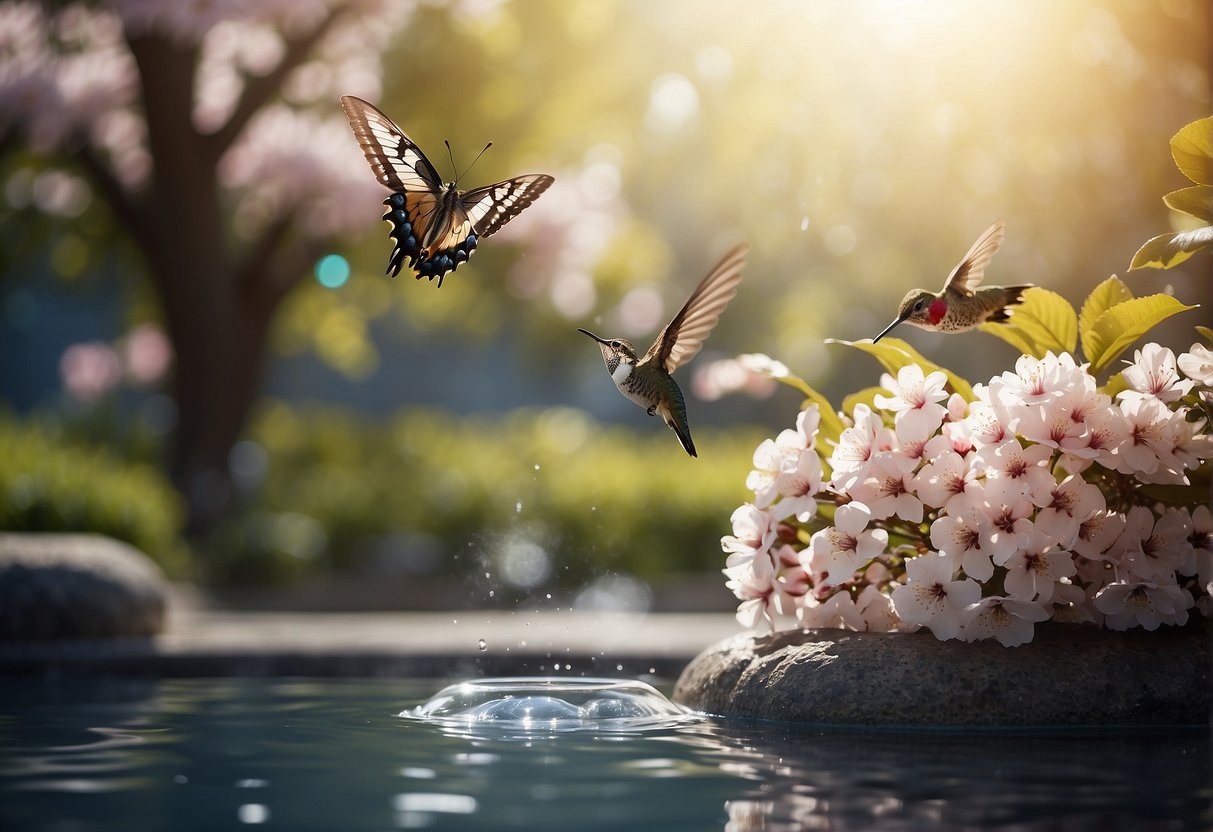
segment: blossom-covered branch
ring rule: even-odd
[[[909,363],[881,379],[883,393],[855,406],[829,452],[818,446],[819,405],[812,403],[798,415],[796,427],[760,444],[747,483],[755,498],[733,514],[733,534],[723,538],[728,585],[741,601],[737,618],[746,626],[794,621],[798,626],[880,631],[930,629],[938,638],[995,639],[1010,647],[1031,640],[1034,624],[1047,619],[1087,622],[1115,629],[1185,623],[1194,607],[1213,615],[1213,519],[1207,504],[1209,463],[1213,450],[1206,407],[1213,398],[1213,352],[1199,343],[1177,358],[1170,350],[1150,342],[1118,377],[1115,393],[1099,389],[1094,376],[1068,353],[1019,358],[1015,369],[974,387],[972,401],[947,391],[947,375]]]

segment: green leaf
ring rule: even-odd
[[[810,403],[817,404],[819,411],[819,439],[837,440],[845,426],[837,413],[826,397],[801,378],[787,371],[781,363],[779,372],[775,372],[765,368],[753,370],[768,376],[802,393],[806,398],[805,406]]]
[[[913,363],[919,365],[926,374],[936,371],[944,372],[952,389],[967,401],[972,401],[974,397],[971,386],[965,379],[925,358],[906,342],[894,337],[886,337],[876,344],[868,340],[854,342],[838,339],[826,339],[825,343],[841,344],[859,349],[873,355],[887,371],[894,375],[903,367]]]
[[[1171,209],[1191,216],[1208,223],[1213,223],[1213,187],[1206,185],[1196,185],[1168,193],[1163,198],[1165,204]]]
[[[1079,318],[1079,326],[1082,342],[1083,354],[1088,357],[1092,355],[1092,346],[1089,342],[1090,334],[1098,318],[1109,309],[1133,298],[1133,294],[1126,284],[1114,274],[1096,287],[1083,302]]]
[[[983,323],[979,329],[1007,341],[1026,354],[1039,358],[1049,351],[1058,354],[1065,352],[1073,353],[1077,344],[1078,318],[1071,304],[1058,294],[1039,286],[1025,291],[1023,303],[1013,308],[1010,320],[1004,323]]]
[[[1173,158],[1177,166],[1184,175],[1198,184],[1213,185],[1213,117],[1207,117],[1193,122],[1180,129],[1172,138],[1170,143]]]
[[[1208,327],[1198,325],[1195,328],[1198,333],[1207,340],[1213,341],[1213,330]]]
[[[888,391],[881,387],[877,386],[873,386],[861,390],[851,394],[844,398],[842,405],[842,411],[847,414],[853,414],[856,404],[864,404],[875,411],[874,399],[876,395],[888,395]]]
[[[1118,393],[1130,388],[1127,382],[1124,378],[1123,372],[1119,372],[1109,378],[1108,382],[1102,387],[1102,392],[1114,399]]]
[[[1130,270],[1148,267],[1166,269],[1179,264],[1194,254],[1213,245],[1213,226],[1205,226],[1193,230],[1156,236],[1145,243],[1135,254],[1130,266]]]
[[[1087,343],[1090,348],[1086,356],[1090,363],[1090,372],[1095,375],[1112,363],[1121,353],[1158,323],[1176,314],[1196,307],[1183,304],[1170,295],[1156,294],[1126,301],[1107,310],[1099,316],[1092,328]]]

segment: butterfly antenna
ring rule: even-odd
[[[492,141],[489,141],[469,166],[457,177],[456,182],[463,178],[463,176],[467,174],[483,155],[492,145]]]

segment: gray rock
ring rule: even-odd
[[[163,630],[168,587],[159,568],[140,551],[120,541],[97,535],[73,534],[0,534],[0,641],[82,638],[147,637]]]
[[[1210,666],[1211,621],[1199,617],[1187,626],[1117,632],[1076,624],[1038,624],[1032,643],[1009,649],[994,641],[973,642],[940,641],[924,630],[913,634],[855,633],[835,630],[793,631],[764,636],[743,633],[705,650],[685,668],[674,689],[674,700],[695,710],[719,716],[835,725],[960,726],[1209,725],[1211,703]]]

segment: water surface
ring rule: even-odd
[[[1212,828],[1213,770],[1208,733],[1188,730],[982,733],[815,730],[694,720],[651,729],[549,732],[429,722],[398,716],[436,692],[445,682],[196,679],[159,681],[60,679],[53,682],[0,679],[0,830],[211,830],[215,829],[356,830],[424,829],[447,830],[756,830],[827,829],[1183,830]]]

